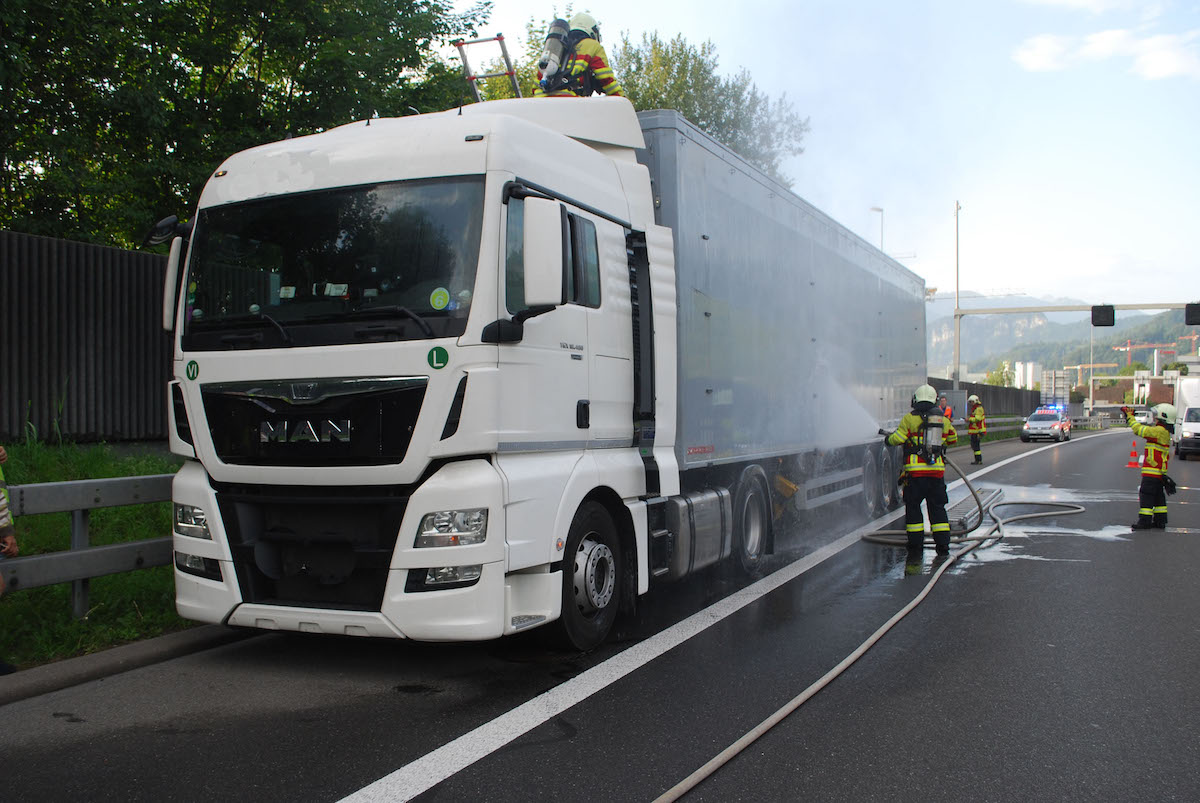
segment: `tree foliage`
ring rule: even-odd
[[[688,43],[681,35],[665,42],[657,33],[645,35],[637,46],[623,33],[616,45],[605,45],[617,78],[636,110],[672,109],[786,186],[792,183],[781,171],[785,158],[803,153],[803,141],[810,128],[808,118],[800,118],[784,95],[773,101],[758,89],[745,69],[732,76],[721,76],[715,45],[709,40],[698,47]],[[531,97],[537,81],[536,65],[550,21],[535,22],[532,18],[526,24],[523,58],[513,66],[523,96]],[[505,77],[481,81],[481,95],[488,100],[514,97],[510,81]],[[502,62],[493,60],[483,72],[496,72],[502,68]],[[570,6],[563,14],[570,16]]]
[[[458,102],[465,91],[460,73],[437,60],[438,43],[471,34],[490,12],[491,0],[483,0],[463,14],[454,14],[449,0],[165,0],[6,0],[0,12],[0,155],[0,228],[122,246],[135,245],[152,222],[174,211],[185,217],[206,177],[227,154],[260,143],[313,132],[365,117],[441,109]]]
[[[698,47],[688,43],[681,35],[665,42],[655,33],[644,35],[640,43],[635,46],[625,34],[610,53],[619,79],[636,109],[672,109],[788,187],[792,182],[781,173],[782,162],[788,157],[803,153],[802,141],[809,130],[809,120],[796,113],[784,94],[774,101],[759,90],[745,68],[730,77],[718,74],[719,61],[714,44],[708,40]]]
[[[1008,387],[1012,387],[1014,376],[1014,372],[1010,362],[1001,361],[993,370],[988,372],[985,378],[984,383],[991,386]]]

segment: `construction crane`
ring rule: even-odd
[[[1193,352],[1200,353],[1200,350],[1197,349],[1197,340],[1200,339],[1200,334],[1194,333],[1191,334],[1181,335],[1176,338],[1177,341],[1190,340],[1192,345],[1191,346]]]
[[[1134,343],[1128,339],[1126,345],[1112,347],[1114,350],[1126,352],[1127,359],[1126,366],[1131,365],[1132,361],[1132,350],[1146,348],[1161,350],[1165,353],[1176,354],[1175,343]]]

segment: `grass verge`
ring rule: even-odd
[[[192,623],[175,614],[173,575],[170,565],[91,579],[89,591],[90,611],[79,621],[72,616],[69,584],[7,592],[0,599],[0,656],[21,669],[191,627]],[[9,486],[59,481],[173,473],[182,461],[164,450],[99,444],[50,446],[35,440],[5,446],[9,458],[3,470]],[[101,545],[152,538],[171,533],[171,504],[163,502],[92,510],[89,522],[90,544]],[[70,513],[19,516],[15,522],[21,556],[68,550],[70,543]]]

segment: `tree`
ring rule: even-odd
[[[1010,363],[1003,361],[997,364],[996,368],[988,372],[985,379],[985,384],[995,386],[1008,387],[1012,385],[1014,374]]]
[[[1187,363],[1179,362],[1172,362],[1164,365],[1164,370],[1178,370],[1181,376],[1185,376],[1188,375],[1189,367]]]
[[[1135,361],[1128,365],[1121,367],[1117,373],[1118,376],[1133,376],[1136,371],[1146,371],[1150,370],[1148,365],[1139,361]]]
[[[793,183],[781,172],[781,164],[785,158],[803,153],[802,141],[809,130],[809,119],[798,116],[784,94],[773,101],[758,89],[745,69],[728,78],[718,75],[719,62],[714,44],[708,40],[698,47],[689,44],[681,35],[666,43],[655,33],[644,34],[640,44],[634,46],[625,33],[610,54],[618,77],[637,110],[673,109],[787,187]]]
[[[435,49],[439,42],[473,32],[490,12],[490,0],[480,2],[462,15],[452,13],[449,0],[350,0],[333,4],[318,0],[183,0],[168,4],[137,0],[10,0],[0,14],[0,112],[6,124],[0,130],[0,228],[121,246],[135,245],[152,222],[173,211],[185,216],[208,175],[227,154],[264,142],[317,131],[378,113],[401,116],[411,107],[444,108],[457,100],[462,77],[452,85]]]
[[[672,109],[789,188],[793,182],[781,172],[782,161],[788,157],[803,153],[802,141],[810,128],[808,118],[800,118],[784,95],[774,101],[757,89],[746,69],[729,78],[718,74],[719,60],[711,40],[696,48],[679,35],[665,43],[656,33],[644,35],[640,44],[634,45],[624,33],[614,47],[606,47],[616,76],[636,110]],[[525,57],[513,66],[523,96],[532,96],[537,82],[537,66],[549,21],[527,21],[525,33]],[[486,101],[514,97],[508,77],[481,80],[480,93]],[[482,72],[497,72],[503,68],[499,60],[490,62]],[[570,16],[570,6],[563,14]]]

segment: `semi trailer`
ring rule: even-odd
[[[439,113],[364,121],[243,151],[225,160],[207,181],[190,224],[174,224],[162,315],[175,343],[168,395],[170,449],[186,459],[172,482],[177,611],[188,619],[257,628],[444,641],[491,639],[553,622],[574,648],[591,649],[652,584],[678,580],[724,560],[753,572],[774,549],[780,517],[838,502],[876,514],[895,506],[899,456],[876,435],[906,412],[913,388],[925,381],[924,281],[671,111],[636,112],[624,98],[496,100]]]

